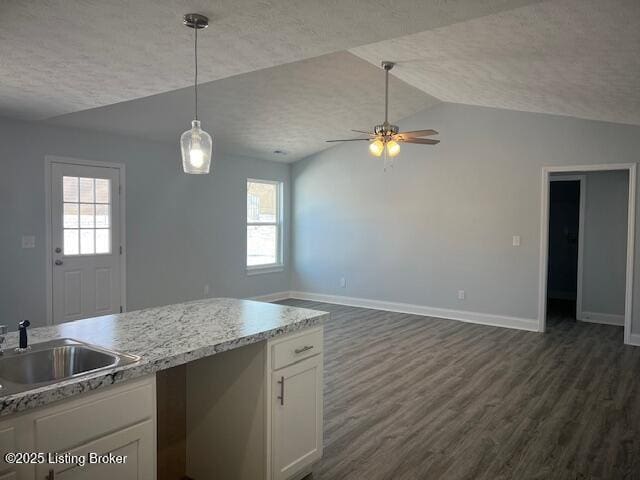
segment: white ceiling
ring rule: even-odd
[[[0,115],[132,135],[172,142],[189,126],[193,105],[191,88],[193,71],[192,32],[181,25],[181,15],[191,10],[211,16],[211,26],[199,36],[201,81],[200,114],[204,127],[215,135],[218,147],[239,154],[291,162],[326,147],[325,139],[351,136],[350,128],[369,128],[382,119],[383,83],[379,64],[382,59],[398,61],[391,82],[391,120],[397,120],[442,101],[565,115],[623,123],[640,124],[640,0],[252,0],[137,0],[31,1],[3,0],[0,4]],[[273,150],[286,150],[288,156],[274,156]]]
[[[329,146],[325,141],[329,139],[359,137],[349,129],[370,129],[384,120],[384,70],[347,52],[336,53],[210,82],[199,87],[199,117],[205,130],[213,134],[217,151],[227,151],[239,155],[289,162],[297,160]],[[189,128],[193,115],[193,88],[189,87],[158,95],[66,115],[50,119],[47,123],[137,136],[160,141],[173,141],[177,144],[179,135]],[[390,119],[395,120],[414,114],[439,102],[418,89],[392,77],[390,81]],[[274,150],[285,150],[286,156],[274,154]]]
[[[189,12],[203,13],[211,17],[210,27],[199,36],[201,81],[205,82],[292,62],[461,21],[532,3],[538,0],[159,0],[1,0],[0,8],[0,115],[32,119],[40,119],[161,93],[188,86],[193,81],[193,31],[181,25],[182,15]]]
[[[640,0],[553,0],[407,36],[355,48],[351,52],[373,63],[382,57],[397,60],[400,66],[393,72],[397,77],[443,101],[527,111],[566,115],[583,118],[640,125]]]

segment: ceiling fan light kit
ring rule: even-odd
[[[208,27],[208,18],[203,15],[193,13],[184,15],[183,20],[184,25],[190,28],[194,29],[194,49],[195,65],[194,92],[195,114],[191,129],[184,132],[181,136],[180,140],[183,169],[186,174],[209,174],[212,157],[212,137],[205,131],[201,129],[201,125],[198,119],[198,80],[197,31]]]
[[[381,65],[385,72],[385,118],[383,123],[373,127],[373,132],[354,130],[354,132],[367,134],[368,138],[345,139],[339,140],[329,140],[326,142],[362,141],[369,141],[369,151],[373,156],[378,157],[384,156],[384,166],[385,170],[393,166],[393,159],[399,155],[401,149],[400,142],[427,145],[434,145],[439,144],[440,140],[420,138],[428,136],[437,135],[437,131],[429,129],[404,132],[399,132],[399,126],[388,123],[389,77],[389,71],[394,67],[395,63],[388,61],[383,61]]]

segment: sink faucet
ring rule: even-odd
[[[29,349],[30,347],[28,344],[27,329],[30,325],[30,323],[27,319],[19,323],[19,347],[14,350],[17,352],[23,352]]]
[[[3,355],[4,353],[3,345],[5,341],[5,336],[7,332],[7,326],[5,325],[0,325],[0,355]]]

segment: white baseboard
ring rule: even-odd
[[[402,303],[336,295],[319,294],[307,292],[293,291],[282,291],[249,298],[254,301],[273,302],[291,298],[373,309],[455,320],[469,323],[531,331],[538,332],[538,319],[531,319],[466,311],[447,309]],[[589,312],[582,312],[581,321],[624,326],[624,316]],[[640,334],[630,334],[629,345],[640,346]]]
[[[290,292],[288,291],[284,291],[282,292],[278,292],[251,297],[248,299],[252,300],[266,302],[273,302],[283,300],[291,297]]]
[[[628,345],[639,346],[640,348],[640,334],[631,334],[629,340]]]
[[[619,326],[624,326],[624,322],[625,318],[624,315],[609,314],[603,313],[583,311],[582,310],[579,320],[585,322]]]
[[[334,295],[316,294],[307,292],[291,291],[289,297],[298,299],[330,303],[388,311],[420,315],[461,321],[470,323],[538,332],[538,319],[531,319],[464,311],[439,308],[417,305]]]

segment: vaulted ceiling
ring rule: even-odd
[[[217,151],[225,151],[240,155],[289,162],[297,160],[327,147],[326,139],[358,136],[349,129],[367,129],[384,116],[384,73],[382,69],[351,54],[343,51],[206,83],[199,88],[199,116],[205,129],[214,135]],[[189,128],[193,113],[193,87],[188,87],[166,93],[57,117],[49,120],[52,124],[126,134],[162,141],[177,141],[180,134]],[[393,118],[402,118],[439,103],[436,99],[394,77],[390,82]]]
[[[640,125],[640,0],[557,0],[549,1],[415,34],[363,46],[350,51],[374,64],[381,57],[395,59],[401,67],[393,72],[399,78],[442,101],[571,116],[582,118]]]
[[[3,0],[0,4],[0,45],[2,56],[0,110],[31,119],[44,118],[157,94],[188,86],[193,82],[193,31],[184,27],[181,21],[183,13],[196,12],[210,16],[210,26],[199,37],[201,57],[200,78],[205,82],[275,66],[450,24],[532,3],[532,0],[285,0],[97,0]]]
[[[200,35],[200,116],[206,129],[214,134],[220,147],[241,154],[291,162],[326,147],[325,139],[350,135],[350,128],[365,129],[380,121],[383,113],[383,76],[378,64],[384,59],[398,62],[391,81],[391,117],[394,121],[442,101],[557,114],[640,125],[640,2],[636,0],[286,0],[136,0],[32,1],[6,0],[0,3],[0,116],[4,116],[138,136],[163,141],[175,141],[191,120],[193,67],[192,32],[181,25],[181,15],[193,10],[211,16],[211,26]],[[288,155],[276,156],[273,150],[284,150]]]

